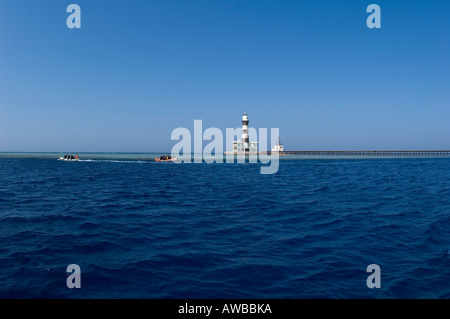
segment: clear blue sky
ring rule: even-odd
[[[207,127],[238,127],[243,112],[247,112],[253,127],[279,127],[286,150],[386,149],[450,149],[450,0],[394,0],[385,1],[375,0],[294,0],[219,0],[133,0],[129,1],[55,0],[0,0],[0,151],[112,151],[135,152],[169,151],[175,143],[169,139],[175,127],[192,128],[194,119],[202,119]],[[66,6],[77,3],[82,9],[82,29],[67,29]],[[382,29],[368,29],[366,7],[372,3],[380,4]]]

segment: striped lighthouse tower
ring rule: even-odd
[[[249,122],[248,118],[247,113],[244,113],[242,120],[242,136],[243,148],[245,152],[249,152],[250,147],[248,131],[248,126]]]

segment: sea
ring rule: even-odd
[[[80,162],[57,161],[58,153],[0,153],[0,298],[125,299],[354,299],[450,298],[450,158],[281,157],[278,172],[272,175],[260,174],[261,163],[208,164],[204,163],[158,163],[153,160],[161,154],[80,153]],[[68,265],[78,265],[80,288],[68,288]],[[374,282],[379,279],[379,288],[367,285]],[[378,265],[379,271],[372,272],[370,265]]]

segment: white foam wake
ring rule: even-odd
[[[136,160],[101,160],[91,159],[88,159],[84,160],[79,160],[79,162],[102,162],[119,163],[134,163],[139,164],[148,163],[148,161]]]

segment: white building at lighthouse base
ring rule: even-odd
[[[244,154],[257,154],[258,152],[258,142],[254,141],[251,141],[249,146],[245,143],[241,141],[233,141],[231,154],[237,154],[235,155]]]

